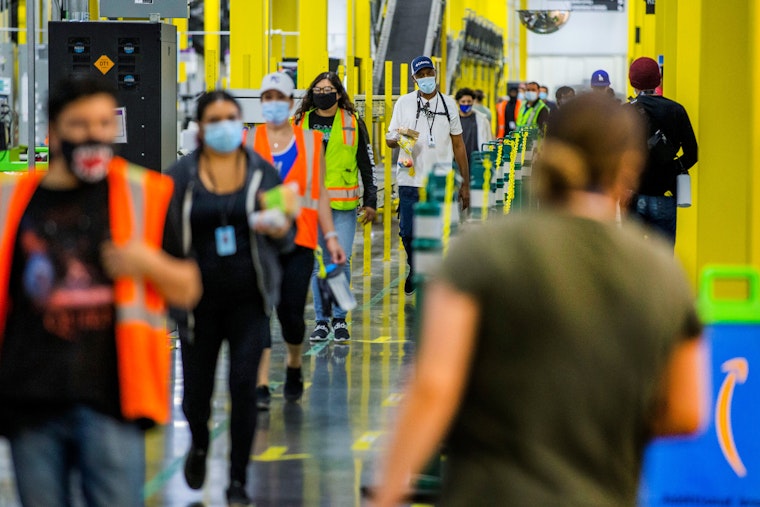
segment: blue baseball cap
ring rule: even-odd
[[[435,70],[435,66],[434,66],[432,61],[429,57],[425,56],[418,56],[412,60],[411,65],[413,75],[417,74],[419,71],[425,68],[430,68]]]
[[[603,70],[598,70],[592,73],[591,79],[590,86],[595,87],[601,87],[610,86],[610,81],[609,76],[607,72]]]

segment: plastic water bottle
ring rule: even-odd
[[[356,300],[350,289],[349,283],[345,276],[342,265],[333,264],[329,264],[325,267],[326,273],[326,280],[335,302],[342,310],[347,311],[354,309],[357,305]]]

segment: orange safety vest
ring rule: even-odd
[[[161,423],[168,422],[170,410],[170,352],[167,340],[164,299],[150,282],[141,278],[117,277],[114,282],[114,297],[116,312],[115,334],[121,410],[123,417],[129,420],[146,419]],[[165,218],[173,190],[173,181],[159,173],[128,164],[123,158],[115,157],[111,163],[107,179],[109,190],[109,219],[111,236],[115,245],[120,246],[134,240],[142,241],[151,247],[161,248]],[[14,249],[19,223],[42,177],[40,173],[28,173],[20,177],[10,177],[0,182],[0,223],[3,227],[0,242],[0,351],[9,307],[9,281]]]
[[[296,142],[297,156],[294,164],[283,183],[297,182],[301,198],[301,210],[296,220],[296,230],[295,244],[315,250],[318,242],[318,206],[320,194],[320,163],[322,152],[322,134],[316,131],[304,129],[298,126],[293,126]],[[273,164],[273,158],[268,140],[266,127],[256,128],[246,136],[246,144],[260,155],[264,159]]]
[[[498,139],[502,138],[506,135],[508,123],[506,117],[506,108],[509,101],[505,100],[496,105],[497,113],[497,127],[496,138]]]

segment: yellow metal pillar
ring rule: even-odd
[[[384,147],[384,160],[385,164],[384,181],[383,215],[384,235],[383,261],[391,261],[391,214],[393,210],[391,195],[392,173],[392,168],[391,153],[389,148]],[[393,110],[392,94],[393,72],[393,62],[385,61],[385,103],[384,122],[386,131],[391,119]]]
[[[268,31],[269,31],[269,0],[230,0],[230,84],[232,88],[257,88],[262,79],[268,72],[269,60],[267,56],[270,52]]]
[[[756,267],[760,266],[760,227],[760,179],[756,170],[760,167],[760,143],[753,141],[750,154],[751,160],[750,167],[754,167],[756,171],[752,171],[751,192],[753,203],[750,225],[750,229],[753,233],[751,239],[751,251],[750,262]],[[748,39],[751,45],[752,51],[749,61],[753,67],[750,75],[753,90],[757,90],[760,85],[760,1],[756,0],[751,2],[750,13],[750,23],[751,31]],[[751,106],[751,139],[756,140],[760,139],[760,100],[755,92],[750,96]]]
[[[356,47],[355,34],[355,0],[346,0],[346,57],[345,61],[346,73],[346,77],[345,81],[347,90],[351,91],[355,85],[354,71]]]
[[[364,87],[360,86],[358,88],[365,94],[371,93],[371,90],[366,89],[367,77],[367,73],[372,75],[371,54],[371,35],[372,31],[371,22],[371,5],[370,0],[353,0],[355,4],[355,9],[354,13],[356,26],[355,33],[355,56],[361,60],[360,73],[360,79]]]
[[[188,37],[187,33],[188,29],[188,19],[182,18],[177,18],[172,20],[173,24],[176,26],[178,37],[178,52],[181,56],[182,51],[188,49]],[[180,59],[178,63],[178,83],[183,83],[187,81],[186,61],[185,63],[180,56]]]
[[[19,30],[18,35],[18,44],[21,45],[26,44],[26,0],[18,0],[17,14],[18,26]]]
[[[409,72],[409,63],[401,63],[399,66],[399,75],[400,91],[399,95],[403,95],[409,92],[408,84],[410,75]]]
[[[759,232],[751,229],[751,216],[757,213],[755,209],[760,202],[753,194],[752,183],[754,179],[752,162],[753,144],[757,143],[757,138],[753,138],[753,109],[745,104],[728,114],[726,101],[701,100],[699,104],[699,130],[700,154],[697,217],[697,262],[700,269],[707,263],[749,263],[752,239]],[[701,0],[701,11],[700,50],[701,67],[698,76],[701,89],[713,91],[730,89],[731,97],[742,98],[752,103],[756,100],[757,84],[751,80],[758,62],[752,60],[753,52],[750,47],[753,40],[747,37],[756,30],[752,25],[750,4],[758,2],[734,2],[729,9],[723,2]],[[683,8],[678,15],[685,15],[688,8]]]
[[[298,51],[298,80],[297,87],[304,90],[314,77],[320,73],[328,70],[327,31],[327,0],[311,0],[307,2],[299,2],[298,14],[299,24]]]
[[[525,82],[527,79],[527,29],[521,22],[519,25],[519,80]],[[520,0],[520,9],[524,10],[528,8],[528,4],[527,0]]]
[[[219,78],[220,50],[220,36],[218,33],[220,30],[220,0],[204,0],[204,31],[209,32],[204,37],[205,86],[207,90],[213,90],[218,86]]]
[[[99,0],[89,0],[88,6],[89,10],[89,16],[90,20],[98,20],[99,18]]]
[[[700,57],[702,46],[700,34],[703,29],[701,3],[690,0],[679,0],[675,3],[664,2],[662,6],[667,23],[657,29],[674,34],[674,40],[666,38],[660,53],[664,55],[664,76],[663,85],[664,95],[677,101],[685,107],[690,117],[694,129],[697,134],[701,153],[709,141],[701,137],[700,101],[701,91],[701,81],[698,77],[701,71],[701,61]],[[702,164],[698,164],[691,171],[693,207],[678,210],[678,223],[676,253],[683,264],[692,282],[696,285],[698,273],[697,260],[698,212],[701,205],[699,198],[699,189],[701,185]]]
[[[299,0],[267,0],[271,13],[271,30],[274,32],[298,33],[298,29],[299,17],[294,14],[299,8]],[[269,70],[271,72],[277,71],[278,63],[285,58],[298,58],[299,45],[298,44],[299,39],[296,36],[273,33],[269,40],[271,59]]]

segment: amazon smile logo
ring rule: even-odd
[[[737,384],[744,384],[748,378],[749,367],[747,359],[742,357],[737,357],[724,362],[720,371],[727,373],[719,392],[715,407],[716,434],[724,457],[738,477],[742,478],[747,475],[747,471],[738,452],[734,438],[731,420],[731,412],[733,393]]]

